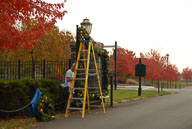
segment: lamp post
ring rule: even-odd
[[[167,89],[168,87],[168,66],[169,54],[166,54],[167,60]]]
[[[81,24],[81,28],[82,26],[85,30],[86,28],[87,33],[90,34],[92,29],[92,23],[88,20],[90,19],[85,18]]]
[[[82,27],[86,30],[88,34],[90,34],[92,29],[92,24],[89,20],[89,19],[86,18],[82,20],[84,21],[81,23],[81,27]],[[76,59],[77,57],[79,48],[80,40],[79,42],[79,37],[78,28],[79,28],[77,24],[76,29]]]

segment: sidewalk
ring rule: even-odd
[[[102,109],[97,109],[91,110],[91,114],[86,112],[85,118],[83,119],[81,118],[81,114],[72,115],[67,118],[63,118],[55,120],[45,124],[40,125],[31,129],[190,129],[192,126],[191,120],[192,116],[191,110],[192,104],[191,100],[192,96],[192,87],[188,88],[180,89],[176,89],[178,92],[178,94],[168,95],[155,97],[126,103],[115,104],[113,108],[106,107],[107,114],[103,114]],[[170,90],[176,90],[174,89],[167,89]]]
[[[139,86],[125,86],[117,85],[117,89],[126,90],[138,90]],[[142,86],[142,88],[141,86],[142,90],[153,90],[158,91],[158,88],[155,88],[151,86]],[[163,88],[163,91],[172,92],[177,92],[181,89],[171,89]],[[161,92],[161,87],[160,90]],[[110,87],[109,88],[110,90]]]

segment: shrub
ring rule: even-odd
[[[16,80],[12,80],[14,81],[0,81],[0,100],[1,98],[0,105],[0,109],[7,110],[12,110],[20,108],[24,106],[30,102],[31,101],[28,94],[30,90],[29,87],[26,86],[24,82]],[[16,113],[7,114],[7,113],[1,114],[0,117],[2,117],[1,115],[17,115],[21,115],[26,113],[26,110]]]
[[[126,82],[126,84],[136,85],[137,83],[135,80],[131,79],[127,79]]]
[[[64,81],[64,75],[58,75],[52,74],[49,74],[45,75],[45,77],[46,79],[50,79],[55,80]]]
[[[117,81],[118,83],[122,83],[125,84],[126,82],[126,77],[117,77]]]
[[[60,98],[63,97],[62,88],[60,85],[59,81],[53,80],[32,80],[29,79],[25,80],[18,80],[4,81],[0,81],[0,100],[1,98],[0,105],[0,110],[12,110],[20,108],[28,104],[32,99],[37,88],[39,88],[41,92],[46,95],[53,100],[54,103],[57,103],[63,99],[64,98]],[[18,115],[28,115],[29,108],[27,108],[27,109],[20,112],[12,113],[0,113],[0,118],[3,117],[13,116]]]

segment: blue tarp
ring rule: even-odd
[[[34,117],[36,113],[36,107],[37,103],[40,98],[42,94],[42,93],[39,89],[39,87],[36,91],[34,96],[31,102],[29,113],[29,117]]]
[[[80,42],[88,43],[92,41],[90,40],[81,40]]]

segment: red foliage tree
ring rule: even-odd
[[[146,64],[147,69],[146,74],[146,76],[147,74],[146,79],[153,81],[159,80],[163,78],[164,71],[165,67],[166,58],[165,56],[161,56],[159,52],[155,50],[151,49],[151,51],[144,54],[140,53],[142,54],[140,54],[142,59],[143,59],[143,63]]]
[[[134,52],[133,51],[129,51],[128,49],[121,48],[117,48],[117,74],[119,75],[121,74],[129,76],[134,76],[135,71],[136,57]],[[112,54],[110,57],[111,66],[110,64],[110,69],[113,73],[114,71],[114,58]]]
[[[176,65],[171,65],[173,64],[169,65],[168,69],[169,71],[169,78],[168,78],[170,82],[176,81],[180,80],[180,76],[178,71],[178,67],[177,69]]]
[[[64,8],[64,3],[66,0],[62,3],[56,4],[52,4],[44,2],[40,0],[1,0],[0,9],[0,50],[14,50],[19,48],[22,49],[26,49],[30,50],[34,47],[33,46],[39,43],[41,43],[40,42],[39,38],[45,34],[45,31],[48,31],[56,23],[56,19],[62,19],[66,12],[67,11],[61,11],[62,8]],[[30,24],[32,18],[33,19],[38,23],[33,26],[31,26],[28,30],[22,31],[21,32],[20,26]]]
[[[184,80],[192,80],[192,68],[191,70],[188,66],[187,68],[184,68],[182,72],[182,76]]]
[[[159,52],[155,50],[151,49],[151,51],[144,54],[140,53],[142,60],[143,58],[143,63],[146,64],[147,69],[146,74],[146,79],[148,80],[155,81],[163,79],[163,80],[167,80],[167,71],[166,56],[161,56]],[[168,81],[178,81],[180,79],[179,76],[178,68],[175,66],[177,65],[173,65],[169,63],[168,69],[169,73],[169,76]]]
[[[161,54],[156,50],[150,49],[152,50],[144,54],[140,53],[140,55],[142,59],[142,63],[146,65],[146,79],[149,80],[153,81],[162,80],[166,81],[167,79],[167,63],[166,56],[161,56]],[[121,74],[129,76],[135,76],[135,64],[138,64],[139,62],[135,55],[135,53],[126,49],[122,48],[118,48],[117,51],[117,71],[119,75]],[[169,63],[168,69],[169,73],[168,81],[170,81],[171,82],[180,80],[180,75],[176,66],[170,63]],[[112,54],[110,57],[111,66],[110,64],[110,67],[112,72],[114,72],[114,59]],[[192,69],[190,75],[187,75],[190,73],[188,72],[186,76],[184,71],[183,75],[185,78],[185,76],[189,77],[190,76],[192,79]],[[190,70],[186,70],[188,71]]]

